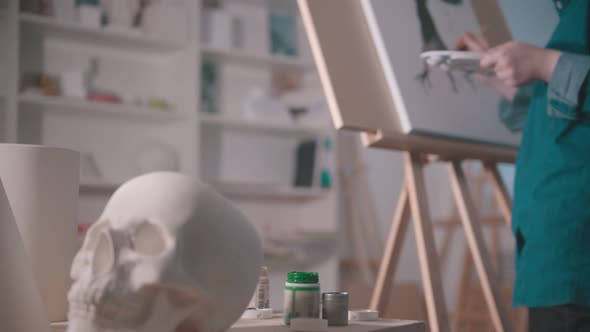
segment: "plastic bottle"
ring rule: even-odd
[[[285,285],[284,297],[284,322],[288,327],[292,318],[320,318],[320,290],[319,277],[317,272],[289,272],[287,276],[287,281]]]

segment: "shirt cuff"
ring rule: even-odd
[[[548,115],[555,117],[571,120],[577,120],[580,115],[580,93],[586,81],[590,67],[590,56],[568,53],[563,53],[560,57],[556,65],[548,85]]]
[[[512,101],[502,98],[499,105],[499,110],[498,114],[501,121],[511,132],[517,132],[522,131],[525,125],[526,119],[534,85],[530,84],[519,88]]]

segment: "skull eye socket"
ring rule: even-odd
[[[107,229],[109,225],[108,221],[104,221],[100,220],[93,224],[88,230],[84,240],[83,249],[88,250],[94,250],[97,246],[100,234],[106,229]]]
[[[165,250],[166,244],[164,236],[161,229],[157,226],[147,221],[144,221],[136,227],[135,231],[131,239],[132,248],[140,254],[148,256],[155,256],[161,254]]]
[[[104,274],[112,270],[114,263],[114,251],[113,244],[111,238],[107,232],[103,232],[98,235],[95,241],[96,241],[96,246],[95,251],[94,258],[92,262],[92,269],[94,273],[99,275]]]

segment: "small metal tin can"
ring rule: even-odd
[[[349,294],[345,292],[329,292],[322,294],[322,318],[328,320],[328,326],[348,326],[349,295]]]

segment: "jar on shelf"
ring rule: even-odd
[[[285,285],[284,298],[284,322],[288,327],[292,318],[320,318],[320,291],[319,276],[317,272],[289,272],[287,276],[287,281]]]

